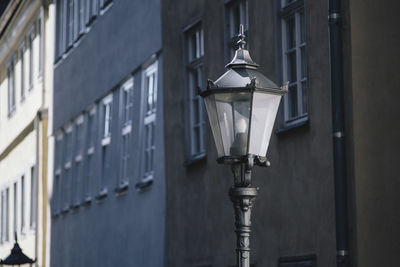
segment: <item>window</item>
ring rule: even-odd
[[[65,139],[64,144],[64,172],[62,181],[63,183],[62,190],[61,188],[63,200],[62,201],[63,209],[62,207],[62,212],[67,212],[69,209],[71,193],[71,175],[72,175],[71,171],[72,147],[72,127],[71,125],[66,127]]]
[[[102,148],[101,155],[101,161],[102,171],[100,177],[100,185],[98,199],[104,198],[107,194],[107,181],[106,181],[109,176],[110,166],[110,149],[109,147],[111,140],[112,104],[112,93],[104,98],[101,104],[102,108],[102,121],[103,125],[102,130],[103,128],[101,144]]]
[[[91,24],[96,17],[97,15],[97,9],[98,11],[97,2],[99,0],[86,0],[87,8],[86,13],[86,24],[89,25]]]
[[[83,203],[87,204],[91,202],[90,193],[90,181],[93,175],[93,160],[95,147],[94,144],[96,133],[95,129],[96,107],[94,106],[89,110],[88,114],[86,136],[86,155],[85,174],[83,180]]]
[[[13,188],[14,189],[13,192],[13,232],[16,233],[18,229],[17,226],[17,194],[17,182],[15,182]]]
[[[25,178],[23,174],[21,177],[21,211],[20,209],[21,215],[21,232],[22,234],[25,230],[25,196]]]
[[[56,50],[55,58],[56,60],[60,58],[62,55],[64,51],[64,42],[65,38],[64,31],[65,27],[64,26],[65,23],[64,18],[65,18],[64,13],[64,5],[65,1],[61,0],[57,0],[56,3],[56,39],[55,52]]]
[[[37,179],[35,171],[35,166],[32,166],[30,170],[31,179],[30,204],[30,228],[33,229],[34,229],[36,225],[37,205]]]
[[[25,45],[26,44],[22,43],[19,50],[20,66],[20,85],[21,101],[23,101],[25,97],[25,64],[24,57],[25,49]]]
[[[67,0],[67,46],[68,50],[72,46],[74,38],[74,0]]]
[[[1,200],[2,204],[1,209],[1,241],[4,242],[8,241],[9,239],[9,189],[7,188],[7,189],[2,191],[1,196]]]
[[[84,32],[85,28],[85,24],[86,0],[79,0],[79,28],[79,35],[82,35]]]
[[[281,15],[282,53],[282,78],[283,82],[289,81],[289,92],[283,98],[283,127],[289,127],[303,122],[308,119],[307,74],[307,62],[305,21],[304,4],[302,0],[281,0],[282,7],[280,15]]]
[[[61,132],[56,135],[55,147],[55,151],[54,172],[54,183],[53,187],[52,206],[52,212],[53,216],[57,216],[60,212],[63,196],[62,198],[63,192],[61,187],[61,183],[62,161],[62,140],[63,136]]]
[[[143,72],[143,79],[144,93],[143,98],[145,102],[144,129],[144,138],[143,142],[144,146],[144,180],[152,180],[154,175],[154,164],[155,142],[156,111],[157,101],[157,61],[150,66]]]
[[[84,33],[85,25],[85,8],[86,0],[74,0],[74,20],[75,18],[74,25],[74,39],[76,40]]]
[[[33,88],[33,46],[34,32],[33,27],[28,35],[28,49],[29,53],[28,64],[28,76],[29,90],[32,90]]]
[[[120,97],[122,105],[120,105],[120,109],[121,129],[121,134],[120,165],[119,180],[118,178],[117,192],[126,189],[128,184],[129,179],[128,177],[129,173],[128,169],[129,165],[130,153],[130,147],[129,147],[131,136],[132,125],[132,121],[131,117],[132,115],[133,97],[133,78],[129,78],[121,87],[120,92]]]
[[[42,26],[42,16],[40,15],[37,21],[37,35],[39,44],[38,51],[38,74],[39,78],[42,74],[43,66],[43,45]]]
[[[16,107],[15,103],[16,99],[15,94],[15,76],[14,63],[15,57],[13,57],[9,63],[7,67],[8,88],[8,116],[11,117],[15,111],[15,107]]]
[[[81,182],[82,164],[82,158],[83,136],[83,125],[84,119],[83,115],[82,115],[77,118],[75,125],[74,151],[75,158],[74,159],[74,163],[73,174],[72,178],[73,184],[71,189],[72,197],[72,204],[73,208],[77,208],[79,205],[79,191]]]
[[[185,32],[185,43],[186,49],[185,53],[186,57],[186,84],[187,90],[185,91],[186,99],[186,124],[187,148],[188,160],[191,161],[201,158],[205,155],[205,115],[203,101],[197,92],[204,87],[203,81],[204,79],[204,67],[203,58],[204,54],[203,29],[201,24],[197,24]]]
[[[231,61],[238,47],[237,43],[238,39],[239,28],[240,24],[244,25],[245,34],[246,38],[246,42],[248,42],[248,4],[247,0],[230,0],[226,5],[226,10],[225,14],[226,22],[226,44],[227,48],[226,57],[227,62]]]
[[[103,9],[109,4],[111,3],[111,0],[100,0],[100,8]]]

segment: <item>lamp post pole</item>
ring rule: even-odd
[[[235,230],[237,237],[236,251],[237,255],[237,267],[250,267],[250,249],[251,217],[251,212],[254,200],[257,194],[258,188],[252,187],[250,183],[251,177],[251,168],[252,166],[247,163],[238,163],[232,165],[232,170],[234,177],[234,186],[228,191],[234,208],[235,216]]]

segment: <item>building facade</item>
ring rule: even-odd
[[[36,266],[46,266],[47,198],[47,131],[49,96],[52,73],[52,66],[46,59],[48,51],[52,51],[51,27],[48,23],[49,19],[49,11],[47,1],[38,1],[5,1],[0,19],[0,171],[1,203],[0,207],[1,221],[1,234],[0,255],[2,259],[9,255],[16,235],[23,252],[33,259],[37,259]]]
[[[163,35],[164,83],[165,158],[167,191],[166,248],[166,266],[235,266],[235,253],[234,214],[227,190],[234,184],[230,168],[216,163],[217,156],[212,135],[197,93],[199,88],[205,88],[207,78],[214,81],[225,72],[224,67],[232,57],[236,42],[235,36],[240,24],[244,25],[247,45],[253,60],[261,65],[260,71],[280,85],[289,80],[289,92],[282,100],[267,156],[273,164],[268,168],[253,168],[253,185],[260,187],[252,212],[251,264],[257,266],[397,266],[400,249],[398,223],[400,216],[398,207],[399,195],[395,192],[400,183],[393,168],[399,160],[399,124],[395,122],[399,110],[396,85],[399,81],[395,65],[400,57],[397,47],[400,39],[395,12],[399,6],[398,1],[385,1],[384,5],[370,1],[342,2],[342,6],[332,3],[339,1],[299,0],[246,0],[196,1],[164,0],[162,14]],[[339,60],[330,58],[331,53],[338,54],[330,36],[332,23],[338,26],[342,39],[337,42],[344,48]],[[338,113],[343,115],[345,129],[337,133],[333,119]],[[333,86],[343,90],[343,108],[338,107]],[[333,61],[338,62],[343,82],[337,83],[337,74],[332,69]],[[336,145],[338,138],[343,145],[343,154],[338,153]],[[343,162],[344,169],[339,170],[337,161]]]
[[[51,109],[52,119],[52,133],[49,150],[54,161],[48,175],[52,177],[50,200],[52,208],[50,249],[52,266],[162,266],[164,261],[165,225],[165,189],[163,121],[163,106],[161,38],[160,1],[60,1],[55,1],[55,24],[54,91]]]
[[[396,256],[400,251],[398,239],[397,179],[393,168],[399,160],[397,153],[399,129],[395,116],[397,110],[396,67],[398,37],[395,20],[396,1],[389,1],[385,8],[377,3],[357,1],[344,5],[334,12],[328,8],[328,1],[314,0],[212,0],[88,1],[56,0],[54,8],[55,18],[54,57],[51,61],[54,71],[54,89],[49,113],[51,117],[49,145],[49,199],[51,206],[50,266],[159,266],[188,267],[235,266],[234,213],[227,193],[233,182],[230,168],[216,163],[217,154],[199,90],[205,89],[207,78],[215,80],[223,73],[236,48],[236,35],[240,24],[244,24],[247,46],[253,58],[261,66],[260,71],[280,85],[289,80],[289,93],[283,98],[267,155],[273,165],[268,168],[253,168],[253,184],[260,188],[253,208],[251,249],[251,266],[397,266]],[[336,133],[332,122],[336,105],[332,95],[332,71],[330,23],[339,25],[343,49],[340,70],[342,75],[344,131]],[[334,148],[335,138],[342,138],[344,146],[344,182],[338,190],[337,152]],[[339,246],[338,221],[344,213],[345,250]],[[390,89],[377,93],[378,82],[389,81]],[[342,214],[337,200],[347,198]],[[380,129],[385,129],[385,141],[380,138]]]
[[[165,0],[163,7],[163,32],[169,32],[163,36],[163,57],[168,66],[163,68],[165,93],[164,104],[166,151],[181,151],[166,158],[167,208],[167,266],[236,266],[235,250],[234,215],[228,191],[233,184],[233,176],[229,167],[217,164],[215,145],[203,109],[193,99],[193,93],[198,100],[197,87],[204,88],[206,79],[215,80],[225,72],[224,66],[232,59],[233,51],[237,48],[235,36],[240,24],[244,25],[247,45],[253,60],[261,66],[260,71],[280,85],[289,80],[289,93],[283,98],[267,156],[273,165],[268,168],[253,168],[253,185],[260,188],[252,211],[251,266],[335,266],[335,221],[331,126],[329,63],[329,45],[327,21],[327,1],[189,1]],[[200,121],[206,130],[197,133],[193,125]],[[199,51],[196,63],[198,67],[192,68],[193,51]],[[197,144],[202,154],[198,157],[192,152],[193,144]],[[175,228],[184,229],[176,234]],[[197,76],[193,74],[193,69],[197,69]],[[172,4],[177,7],[171,11]]]

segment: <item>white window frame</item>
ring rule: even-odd
[[[155,149],[156,120],[157,104],[158,82],[158,61],[155,61],[142,72],[142,100],[144,113],[143,122],[143,158],[142,156],[143,162],[143,181],[148,181],[153,180],[154,176],[154,163]],[[151,103],[149,103],[149,86],[147,83],[147,79],[153,76],[152,83],[153,87],[151,93]],[[151,135],[155,134],[153,136],[146,136],[148,133],[147,128],[151,129]],[[149,166],[148,170],[145,166]]]
[[[133,106],[134,80],[132,76],[120,87],[120,97],[121,101],[120,108],[121,130],[120,169],[118,180],[117,191],[121,191],[126,190],[129,183],[129,172],[128,170],[130,157],[131,155],[130,144],[132,128],[132,112]]]
[[[112,92],[101,100],[102,109],[101,116],[102,114],[102,123],[101,127],[102,131],[101,148],[101,164],[102,168],[100,176],[99,187],[99,193],[96,199],[102,199],[107,195],[108,191],[106,182],[109,175],[110,169],[110,154],[111,152],[109,146],[111,142],[112,117],[113,106],[112,104],[113,98],[113,94]]]
[[[289,126],[300,124],[308,120],[308,102],[307,87],[308,87],[307,60],[306,26],[304,20],[303,29],[305,35],[302,43],[301,40],[301,35],[302,31],[301,26],[301,19],[300,14],[302,13],[305,17],[304,3],[298,6],[299,0],[294,0],[286,6],[286,0],[281,0],[281,6],[284,8],[290,10],[285,14],[281,15],[282,57],[282,81],[285,82],[289,80],[288,53],[296,53],[296,81],[289,81],[289,93],[283,97],[283,127],[291,127]],[[289,18],[294,18],[295,34],[295,47],[289,49],[287,46],[287,38],[288,30],[287,22]],[[291,116],[290,103],[290,88],[296,85],[296,103],[297,105],[296,116]],[[292,5],[297,5],[290,11]],[[303,56],[306,58],[302,58],[302,48],[304,52]],[[304,66],[306,70],[303,70]],[[303,84],[307,85],[303,86]]]
[[[112,93],[111,93],[103,99],[102,104],[103,109],[102,132],[102,144],[103,146],[109,143],[111,141],[106,139],[111,136],[112,112],[112,97],[113,99]]]

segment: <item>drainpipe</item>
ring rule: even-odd
[[[340,0],[329,0],[329,14],[330,58],[331,89],[332,101],[332,119],[333,141],[334,175],[335,197],[336,237],[337,261],[337,267],[344,267],[348,266],[349,251],[348,230],[347,197],[346,161],[345,156],[344,123],[344,109],[343,76],[343,61],[341,27],[341,21],[340,10],[341,12]]]

